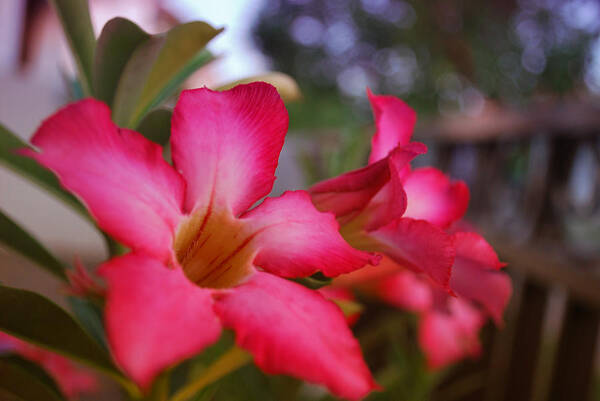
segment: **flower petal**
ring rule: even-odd
[[[387,224],[392,221],[401,217],[405,214],[407,203],[407,196],[402,181],[409,168],[409,162],[418,155],[426,152],[427,148],[423,144],[414,142],[401,147],[394,149],[387,158],[390,175],[390,179],[371,199],[364,209],[356,218],[359,219],[363,218],[361,226],[365,231],[371,231]]]
[[[28,149],[23,152],[54,172],[64,187],[76,194],[83,200],[101,228],[132,249],[143,251],[164,260],[170,256],[170,247],[174,230],[180,218],[185,184],[177,172],[163,160],[161,148],[136,132],[120,129],[112,123],[109,108],[98,100],[88,99],[68,105],[46,120],[35,134],[31,142],[40,149],[40,153]]]
[[[92,393],[98,389],[98,382],[97,377],[88,371],[81,368],[70,360],[63,356],[28,343],[0,331],[0,352],[8,351],[16,353],[27,359],[40,365],[47,371],[57,384],[62,392],[70,399],[76,399],[81,393]]]
[[[369,265],[348,274],[341,275],[333,280],[333,284],[340,287],[353,288],[368,292],[373,292],[373,288],[376,287],[381,280],[402,270],[403,268],[387,257],[383,255],[379,263],[379,264],[375,266]]]
[[[451,182],[449,178],[440,171],[434,168],[422,168],[411,171],[405,178],[403,183],[407,196],[408,201],[405,217],[409,217],[426,220],[433,224],[445,228],[455,221],[459,220],[463,216],[467,209],[469,200],[469,190],[465,183],[461,181]]]
[[[492,248],[479,234],[459,232],[452,235],[457,253],[450,282],[450,288],[460,296],[482,305],[492,317],[498,325],[502,325],[502,316],[512,293],[512,284],[509,276],[497,270],[503,266]]]
[[[453,234],[452,238],[456,249],[457,257],[461,259],[461,263],[468,264],[475,266],[481,269],[494,270],[498,270],[507,265],[499,261],[497,254],[488,242],[479,234],[475,232],[457,232]]]
[[[171,144],[174,164],[188,182],[184,209],[189,212],[199,206],[209,205],[213,196],[219,206],[228,207],[236,216],[245,211],[258,200],[269,193],[275,179],[275,171],[288,126],[288,115],[283,103],[274,87],[265,83],[258,82],[245,85],[239,85],[230,90],[218,92],[203,88],[183,91],[173,112]]]
[[[455,253],[451,237],[441,229],[423,220],[417,220],[409,218],[400,218],[383,227],[369,233],[370,237],[376,240],[375,250],[385,254],[403,267],[408,268],[416,272],[424,272],[435,282],[447,289]]]
[[[427,151],[426,145],[414,142],[397,148],[386,158],[363,168],[346,173],[334,178],[315,184],[310,190],[312,200],[319,210],[333,212],[342,224],[356,217],[360,212],[365,211],[366,220],[364,224],[371,229],[375,228],[396,218],[402,216],[406,206],[406,197],[402,188],[402,171],[414,157]]]
[[[354,170],[336,177],[320,182],[314,185],[309,189],[312,200],[318,210],[332,212],[336,217],[341,218],[360,211],[366,206],[371,199],[390,179],[390,171],[386,159],[381,161],[360,169]]]
[[[288,374],[315,383],[324,385],[334,394],[349,399],[358,400],[374,389],[376,385],[362,357],[360,347],[348,327],[340,309],[317,292],[267,273],[256,273],[248,282],[224,294],[216,301],[215,310],[221,317],[224,326],[235,330],[237,344],[253,354],[255,363],[264,371],[271,374]]]
[[[415,312],[424,312],[430,309],[433,304],[433,297],[431,285],[430,283],[418,277],[417,274],[407,270],[402,270],[397,273],[382,279],[379,284],[378,293],[381,298],[392,305],[407,310]]]
[[[479,310],[468,303],[458,298],[448,298],[448,310],[432,310],[423,316],[419,324],[419,343],[426,356],[428,366],[433,369],[441,368],[468,356],[477,357],[481,351],[481,345],[478,338],[479,331],[486,320]]]
[[[218,339],[221,331],[221,326],[213,310],[212,292],[191,283],[184,275],[180,268],[168,268],[156,260],[138,254],[128,254],[107,262],[100,267],[99,273],[107,279],[108,285],[105,315],[107,335],[114,357],[127,374],[142,388],[147,389],[158,373],[167,367],[195,354]]]
[[[369,263],[377,264],[378,258],[368,253],[357,250],[345,242],[338,230],[339,226],[332,214],[319,212],[313,205],[307,192],[303,191],[289,191],[276,198],[268,198],[260,205],[242,216],[241,220],[256,233],[253,243],[259,250],[253,264],[277,275],[287,277],[298,277],[307,276],[319,271],[330,277],[355,270]]]
[[[416,112],[401,100],[393,96],[375,95],[369,90],[366,90],[372,107],[376,125],[376,132],[372,139],[372,147],[369,159],[369,164],[373,163],[384,158],[395,148],[399,145],[403,146],[409,143],[416,121]]]

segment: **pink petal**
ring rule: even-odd
[[[406,204],[406,197],[401,183],[403,170],[414,157],[427,151],[426,146],[420,143],[411,143],[403,147],[396,148],[389,157],[365,167],[316,184],[310,190],[312,200],[319,210],[333,212],[343,223],[356,217],[359,213],[366,211],[364,225],[372,229],[403,215]]]
[[[451,237],[439,228],[423,220],[417,220],[409,218],[401,218],[383,227],[369,233],[371,237],[378,241],[373,250],[381,252],[403,267],[408,268],[416,272],[424,272],[435,282],[447,289],[455,253]]]
[[[371,199],[390,179],[390,172],[387,160],[381,160],[381,161],[360,169],[349,172],[341,175],[318,183],[313,186],[309,190],[314,204],[319,210],[332,212],[339,218],[347,216],[360,211],[366,206]]]
[[[373,230],[385,225],[394,220],[402,217],[405,212],[407,204],[407,198],[402,181],[405,173],[409,167],[408,163],[418,155],[426,152],[426,148],[423,144],[414,142],[402,147],[398,147],[393,150],[387,158],[390,175],[389,181],[373,196],[362,212],[357,217],[357,219],[364,219],[361,225],[364,230],[369,231]]]
[[[248,282],[226,293],[216,302],[215,309],[220,316],[225,327],[235,330],[237,344],[253,354],[255,363],[264,371],[271,374],[287,374],[315,383],[325,385],[333,394],[352,400],[358,400],[377,387],[362,357],[360,347],[348,327],[340,309],[317,292],[267,273],[257,273]]]
[[[404,269],[384,255],[377,266],[369,265],[350,273],[341,275],[333,280],[333,284],[336,286],[355,288],[365,291],[372,292],[374,286],[378,285],[379,281]]]
[[[284,277],[296,277],[307,276],[319,271],[330,277],[355,270],[369,263],[377,263],[378,258],[368,253],[354,249],[345,242],[338,230],[339,226],[332,214],[317,211],[311,202],[310,197],[305,191],[289,191],[276,198],[268,198],[260,205],[242,216],[241,220],[257,234],[253,242],[258,249],[254,264],[268,271]]]
[[[407,270],[403,270],[395,274],[381,280],[379,284],[378,293],[380,297],[389,303],[400,308],[415,312],[423,312],[429,310],[433,304],[433,297],[431,285],[430,283],[418,277],[417,274]]]
[[[239,85],[230,90],[218,92],[203,88],[183,91],[173,113],[171,144],[174,164],[188,182],[184,209],[189,212],[197,207],[211,204],[211,199],[224,207],[228,207],[236,216],[245,211],[258,200],[269,193],[275,179],[275,171],[288,126],[288,114],[274,86],[261,82]]]
[[[370,164],[386,157],[398,145],[402,146],[408,144],[412,135],[416,119],[416,113],[405,103],[401,100],[393,96],[375,95],[368,89],[367,92],[372,107],[376,125],[376,132],[372,139],[372,148],[369,160]]]
[[[509,276],[497,270],[503,265],[491,247],[478,233],[455,233],[453,236],[457,252],[450,283],[450,288],[460,296],[480,304],[488,311],[498,325],[502,325],[502,316],[512,293],[512,284]]]
[[[28,343],[4,333],[0,332],[0,351],[7,351],[14,352],[25,358],[42,366],[51,376],[54,379],[61,390],[69,399],[76,399],[80,394],[94,392],[98,387],[97,377],[85,370],[80,368],[68,359],[60,355]]]
[[[109,261],[102,265],[99,271],[108,281],[107,297],[105,315],[107,336],[115,359],[129,376],[144,389],[148,388],[157,374],[166,368],[186,358],[193,356],[218,339],[222,328],[213,310],[212,292],[190,283],[179,267],[169,269],[156,260],[137,254],[129,254]]]
[[[481,347],[478,336],[479,331],[486,320],[479,310],[468,303],[458,298],[449,298],[447,310],[433,310],[425,314],[419,325],[419,342],[426,356],[429,367],[433,369],[441,368],[466,357],[477,357],[481,351]]]
[[[434,168],[423,168],[415,170],[408,174],[403,183],[407,196],[408,202],[405,217],[409,217],[426,220],[441,227],[446,227],[463,216],[467,209],[469,200],[469,190],[465,183],[461,181],[451,182],[449,178],[440,171]]]
[[[143,251],[162,259],[170,257],[170,247],[174,230],[179,221],[184,191],[184,182],[177,172],[163,160],[161,148],[136,132],[120,129],[111,122],[109,108],[99,101],[88,99],[67,106],[46,120],[34,135],[31,143],[40,149],[40,153],[29,150],[23,152],[54,172],[63,186],[80,197],[87,206],[101,228],[132,249]]]
[[[456,250],[457,257],[461,258],[461,262],[475,266],[481,269],[498,270],[504,267],[506,264],[499,261],[497,254],[488,242],[479,234],[475,232],[457,232],[453,234],[453,240]]]

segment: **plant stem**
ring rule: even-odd
[[[235,346],[225,353],[216,361],[205,370],[201,376],[193,380],[174,395],[170,401],[185,401],[196,394],[206,386],[213,383],[219,379],[243,366],[251,361],[251,355],[245,351]]]
[[[108,249],[109,255],[111,257],[113,257],[121,255],[125,253],[126,253],[127,249],[122,245],[118,242],[116,241],[106,233],[99,228],[98,228],[101,234],[104,239]]]

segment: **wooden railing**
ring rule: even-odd
[[[495,110],[477,118],[452,118],[422,127],[416,138],[428,143],[434,156],[433,163],[455,177],[467,180],[473,196],[467,218],[484,232],[507,265],[515,283],[515,294],[506,315],[506,327],[500,331],[490,330],[485,333],[486,352],[480,361],[466,363],[456,369],[439,388],[436,399],[443,401],[461,400],[494,401],[588,401],[599,395],[592,389],[598,363],[598,347],[600,319],[600,106],[588,101],[546,105],[524,112]]]

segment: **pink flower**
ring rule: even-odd
[[[45,350],[24,342],[7,334],[0,332],[0,349],[4,352],[13,352],[42,366],[47,372],[56,382],[58,386],[65,395],[71,399],[77,398],[80,394],[93,392],[97,389],[98,385],[96,377],[84,370],[80,369],[69,360],[55,353]]]
[[[174,111],[171,136],[172,166],[163,160],[161,148],[134,131],[118,128],[112,123],[108,106],[91,99],[69,105],[44,122],[31,141],[40,151],[26,153],[57,174],[62,184],[82,199],[101,228],[132,249],[131,253],[104,263],[98,271],[107,280],[106,325],[108,340],[117,363],[145,390],[161,370],[200,352],[218,339],[223,328],[235,330],[237,344],[251,353],[257,366],[272,374],[287,374],[327,386],[335,395],[359,400],[376,386],[339,308],[320,294],[283,278],[308,276],[320,270],[328,277],[350,272],[378,258],[349,246],[338,232],[338,225],[333,215],[315,210],[306,191],[288,192],[252,207],[271,190],[278,159],[288,124],[287,112],[274,87],[264,83],[254,83],[218,93],[204,88],[182,92]]]
[[[424,145],[409,142],[416,119],[415,112],[399,99],[389,96],[376,96],[368,92],[374,112],[377,130],[372,140],[372,149],[368,166],[317,184],[310,189],[313,201],[320,211],[333,211],[341,225],[341,232],[351,245],[363,250],[383,253],[385,257],[377,267],[368,267],[336,279],[336,285],[359,287],[375,293],[392,304],[422,314],[419,339],[431,367],[440,367],[468,355],[476,355],[479,349],[478,332],[489,315],[499,324],[512,290],[510,279],[498,270],[503,267],[491,246],[478,234],[471,232],[449,232],[449,227],[463,216],[468,206],[469,194],[467,186],[462,182],[453,182],[445,174],[434,168],[411,169],[408,163],[417,155],[425,152]]]

